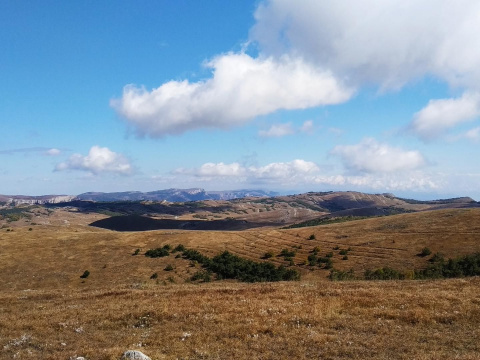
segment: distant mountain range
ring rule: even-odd
[[[168,189],[149,192],[134,191],[105,193],[103,192],[89,192],[80,194],[75,196],[67,195],[51,195],[35,196],[15,195],[11,196],[7,195],[0,195],[0,202],[6,203],[23,204],[52,204],[73,201],[75,200],[101,202],[132,201],[152,201],[183,202],[209,200],[228,200],[249,197],[271,197],[279,195],[275,192],[259,190],[243,190],[221,191],[206,191],[200,188],[182,189],[173,189]]]

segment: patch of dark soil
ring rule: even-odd
[[[134,215],[128,215],[124,216],[116,216],[96,221],[89,225],[92,226],[117,231],[143,231],[169,229],[190,230],[220,230],[224,231],[233,230],[241,230],[258,227],[267,226],[274,226],[278,224],[266,223],[255,223],[244,220],[239,220],[231,219],[207,221],[197,220],[185,220],[155,219],[144,216]]]

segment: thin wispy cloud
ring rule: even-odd
[[[31,147],[29,148],[20,148],[14,149],[0,150],[0,155],[9,155],[18,154],[25,153],[23,154],[34,153],[44,155],[52,156],[59,155],[61,151],[60,150],[55,148],[41,147]]]

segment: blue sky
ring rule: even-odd
[[[150,191],[167,188],[202,187],[211,191],[250,188],[274,190],[284,193],[333,190],[351,190],[375,193],[391,192],[397,195],[421,199],[470,195],[480,201],[478,151],[480,136],[480,3],[475,0],[364,1],[345,0],[279,1],[215,1],[6,1],[0,3],[0,125],[0,194],[76,194],[88,191]]]

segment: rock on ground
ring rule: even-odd
[[[125,352],[122,357],[121,360],[150,360],[152,359],[141,352],[139,351],[129,350]]]

